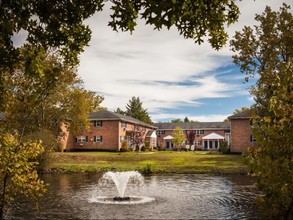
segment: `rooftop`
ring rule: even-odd
[[[183,123],[155,123],[154,125],[159,128],[157,129],[164,130],[174,130],[177,126],[182,128],[183,130],[187,130],[206,129],[230,129],[230,122],[190,122],[186,123],[182,122]]]
[[[252,111],[251,110],[247,110],[240,113],[236,114],[235,114],[231,116],[228,117],[229,120],[238,119],[247,119],[251,118]]]
[[[112,112],[107,110],[102,110],[92,113],[89,114],[89,119],[92,120],[119,120],[135,124],[141,125],[146,127],[155,128],[157,128],[153,125],[151,125],[141,121],[132,117],[127,116],[117,113]]]

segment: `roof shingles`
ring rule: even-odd
[[[155,128],[156,128],[155,126],[151,125],[134,118],[117,113],[112,112],[107,110],[102,110],[92,113],[89,114],[89,119],[92,120],[119,120],[135,124],[141,125],[146,127]]]
[[[188,123],[155,123],[154,125],[160,130],[174,130],[177,126],[182,128],[183,130],[187,130],[206,129],[230,129],[230,123],[228,122],[190,122]]]

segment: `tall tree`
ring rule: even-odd
[[[186,123],[189,123],[190,122],[187,116],[184,118],[184,122]]]
[[[259,148],[250,148],[246,155],[247,161],[251,169],[256,175],[261,176],[258,180],[258,187],[264,192],[264,196],[258,196],[258,201],[266,217],[274,219],[293,219],[293,108],[293,17],[288,5],[284,4],[278,12],[272,11],[271,7],[267,7],[261,15],[257,15],[255,19],[260,23],[253,28],[249,27],[244,27],[242,32],[236,32],[235,39],[231,41],[232,49],[236,53],[233,57],[234,61],[240,68],[241,72],[246,73],[247,79],[256,75],[260,78],[250,91],[255,97],[255,104],[252,108],[254,114],[253,133],[259,145]]]
[[[5,118],[6,126],[19,133],[24,135],[42,130],[49,130],[55,135],[59,135],[61,123],[66,124],[71,131],[76,131],[89,126],[87,117],[89,112],[95,111],[100,108],[100,104],[103,100],[103,97],[99,96],[92,92],[84,90],[78,86],[82,81],[77,77],[76,70],[63,63],[54,55],[44,53],[38,54],[43,64],[37,67],[42,70],[43,74],[37,77],[30,77],[31,72],[33,72],[35,67],[31,64],[24,63],[20,63],[12,75],[8,72],[4,72],[4,77],[8,85],[7,94],[5,98]],[[24,57],[32,47],[27,48],[23,48],[22,53]]]
[[[124,115],[126,115],[126,112],[122,110],[119,108],[118,108],[113,112],[118,113]]]
[[[146,123],[152,123],[151,119],[147,111],[147,109],[144,109],[142,106],[142,102],[141,102],[139,97],[132,97],[128,104],[126,106],[126,112],[125,112],[127,116],[130,116]]]

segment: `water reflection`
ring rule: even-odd
[[[145,185],[141,188],[127,188],[124,194],[134,196],[144,196],[155,197],[154,201],[149,203],[136,205],[118,205],[90,203],[89,199],[93,197],[93,193],[105,195],[115,195],[117,190],[111,186],[101,189],[98,188],[98,182],[102,175],[94,174],[86,174],[56,175],[44,175],[44,180],[49,183],[48,190],[41,202],[42,211],[38,212],[33,210],[31,204],[24,200],[19,200],[10,211],[8,217],[20,219],[67,219],[71,218],[78,219],[257,219],[258,216],[253,206],[254,197],[257,192],[253,184],[253,179],[243,176],[225,176],[191,175],[153,176],[145,176]]]

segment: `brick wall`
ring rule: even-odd
[[[250,139],[251,133],[250,124],[250,120],[248,119],[232,119],[231,122],[231,152],[236,152],[240,153],[245,151],[249,147],[253,144],[251,142]]]
[[[145,137],[150,128],[147,128],[129,123],[126,123],[126,127],[122,127],[122,122],[118,120],[102,120],[102,126],[98,127],[94,127],[94,121],[91,122],[89,131],[85,131],[81,132],[76,135],[72,135],[67,133],[61,141],[60,141],[64,149],[87,149],[108,150],[119,151],[122,145],[121,136],[126,136],[131,135],[133,130],[137,129],[138,131],[142,131],[143,139],[145,139]],[[87,142],[76,142],[76,136],[87,136]],[[95,142],[94,139],[95,136],[102,136],[102,142]]]
[[[197,129],[200,130],[204,130],[204,134],[195,134],[195,141],[202,141],[202,145],[198,145],[194,147],[197,149],[203,149],[203,145],[204,143],[202,138],[207,135],[211,134],[212,133],[216,133],[225,137],[225,130],[221,129],[217,130],[211,129]],[[163,138],[169,135],[172,135],[173,131],[174,130],[165,130],[165,134],[163,135],[158,135],[157,140],[159,146],[163,148],[161,149],[165,149],[165,143]],[[195,133],[195,130],[194,131]]]
[[[103,121],[101,127],[95,127],[94,125],[94,121],[92,121],[90,127],[90,131],[87,131],[81,132],[77,135],[83,135],[88,137],[88,142],[81,142],[83,143],[76,142],[76,141],[74,137],[73,146],[72,148],[79,149],[90,149],[109,150],[118,151],[119,149],[120,144],[119,139],[119,128],[120,122],[118,121]],[[94,140],[94,136],[98,136],[101,135],[102,137],[102,142],[95,142]]]

